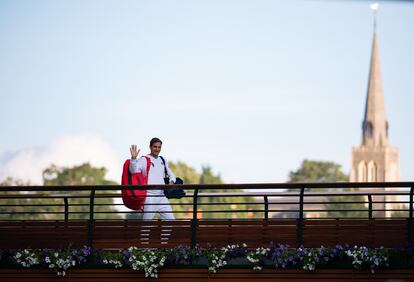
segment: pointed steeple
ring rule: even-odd
[[[369,80],[368,85],[367,96],[364,119],[362,127],[363,127],[363,136],[362,145],[367,146],[379,146],[383,147],[388,145],[388,123],[386,118],[383,92],[381,70],[379,57],[378,38],[374,22],[374,33],[371,58]]]
[[[352,149],[352,161],[350,177],[350,182],[383,182],[400,181],[399,156],[399,150],[388,145],[388,126],[385,111],[380,62],[379,58],[378,37],[376,29],[376,17],[379,4],[374,2],[370,7],[374,12],[374,28],[371,59],[368,85],[363,126],[363,136],[361,145]],[[400,200],[392,196],[374,196],[376,202],[373,207],[377,210],[378,217],[388,217],[392,210],[396,208],[396,204],[389,202]],[[390,190],[386,188],[380,191]],[[383,203],[386,199],[388,203]]]

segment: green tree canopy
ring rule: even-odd
[[[44,185],[47,186],[80,185],[113,185],[117,184],[116,182],[107,180],[105,179],[105,175],[107,171],[105,167],[92,167],[89,163],[85,163],[78,166],[68,167],[59,167],[53,164],[51,165],[43,171],[43,177]]]
[[[207,165],[203,165],[205,166],[202,166],[202,170],[201,172],[199,184],[223,184],[220,174],[214,175],[214,174],[211,167]]]
[[[38,217],[32,214],[36,209],[35,207],[31,206],[30,202],[27,198],[21,198],[15,199],[11,198],[7,199],[1,199],[0,212],[1,212],[0,217],[1,220],[8,219],[18,220],[21,219],[33,219]],[[0,191],[2,186],[26,186],[31,185],[30,181],[24,181],[19,179],[15,179],[11,177],[8,177],[1,182],[0,183]],[[13,195],[20,194],[19,192],[7,191],[2,191],[2,195]],[[21,214],[21,212],[27,212],[27,215]],[[32,200],[32,202],[37,200]]]
[[[0,211],[1,212],[0,217],[1,220],[7,219],[18,220],[50,219],[54,216],[47,213],[54,209],[48,206],[41,206],[46,202],[49,204],[55,204],[57,203],[56,199],[49,200],[41,199],[29,199],[25,197],[20,197],[16,198],[7,198],[1,200]],[[15,179],[11,177],[8,177],[0,183],[0,186],[28,186],[33,185],[28,181],[24,181],[19,179]],[[11,191],[1,191],[2,195],[20,195],[23,193]]]
[[[94,167],[87,163],[71,167],[59,167],[55,165],[51,165],[43,171],[44,186],[61,186],[84,185],[116,185],[116,182],[105,179],[106,168],[102,167]],[[111,219],[121,218],[115,212],[113,199],[105,198],[96,198],[94,211],[98,212],[95,216],[95,218],[113,218]],[[71,213],[69,218],[76,219],[85,219],[89,218],[89,199],[81,198],[71,198],[69,199],[71,206],[69,208]],[[99,191],[96,195],[112,192],[110,191]],[[89,192],[75,192],[78,194],[84,194]],[[106,214],[99,214],[99,212],[110,212]],[[67,190],[60,193],[66,194]]]
[[[245,196],[247,197],[199,197],[199,204],[200,202],[199,211],[200,217],[205,218],[243,218],[260,216],[256,213],[247,211],[250,210],[261,209],[255,204],[244,204],[247,203],[254,203],[255,199],[252,197]],[[201,172],[196,172],[198,171],[182,162],[169,162],[169,167],[173,170],[174,174],[183,179],[185,184],[223,184],[220,174],[215,174],[211,166],[207,165],[202,166]],[[192,215],[192,199],[188,197],[177,200],[171,200],[172,205],[177,203],[180,205],[173,205],[173,208],[176,213],[176,218],[191,217]],[[224,192],[227,190],[221,189],[207,189],[202,192]],[[226,210],[226,212],[220,213],[210,213],[207,211],[218,210]],[[248,212],[234,212],[237,210],[245,210]],[[230,192],[241,192],[241,190],[233,190]],[[187,191],[188,193],[193,191]],[[183,210],[186,213],[182,213]]]
[[[11,177],[8,177],[1,182],[0,181],[0,186],[28,186],[32,185],[30,181],[25,181],[20,179],[16,179]]]
[[[45,195],[62,195],[62,198],[51,197],[39,199],[29,199],[25,198],[13,199],[8,199],[2,202],[2,206],[0,206],[0,211],[5,212],[13,212],[9,215],[4,215],[11,219],[64,219],[64,200],[63,195],[86,194],[90,194],[87,192],[78,192],[72,193],[69,191],[58,191],[56,192],[41,192]],[[45,186],[97,185],[106,185],[117,184],[116,182],[110,181],[105,179],[106,168],[100,167],[93,167],[88,162],[80,165],[71,167],[59,167],[55,165],[51,165],[43,171],[43,181]],[[72,198],[68,197],[69,207],[69,219],[85,219],[89,218],[89,199],[85,198]],[[101,212],[115,212],[112,199],[102,199],[96,198],[95,204],[108,204],[104,206],[96,205],[94,211]],[[9,177],[0,183],[0,186],[28,186],[32,183],[14,179]],[[96,214],[95,218],[121,218],[117,213],[109,213],[107,214]],[[18,192],[2,192],[8,194],[18,194]],[[111,191],[104,191],[107,193]]]
[[[184,183],[189,184],[198,184],[200,180],[200,174],[192,167],[191,167],[183,162],[179,161],[177,162],[169,162],[168,164],[170,168],[174,173],[176,175],[183,179]]]
[[[298,170],[289,172],[289,182],[292,183],[315,182],[323,183],[324,182],[347,182],[349,178],[348,175],[343,172],[340,165],[333,162],[319,161],[314,161],[305,159]],[[364,196],[349,196],[345,195],[343,196],[335,196],[329,197],[327,203],[322,206],[329,212],[322,212],[320,216],[325,216],[334,218],[355,217],[367,217],[368,213],[365,206],[362,202],[364,202]],[[356,190],[354,189],[345,189],[312,189],[312,191],[334,191],[351,192]]]
[[[341,165],[337,164],[333,162],[319,161],[314,161],[305,159],[302,163],[299,169],[295,171],[291,171],[289,174],[289,181],[290,183],[311,182],[347,182],[349,178],[346,174],[341,171]]]

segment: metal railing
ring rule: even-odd
[[[412,238],[413,220],[413,214],[414,182],[391,182],[387,183],[304,183],[250,184],[194,185],[180,185],[188,194],[180,200],[172,199],[170,202],[177,220],[190,220],[192,225],[192,245],[196,245],[197,239],[196,228],[198,221],[207,219],[250,220],[269,220],[283,218],[295,218],[297,222],[297,241],[299,245],[302,241],[303,221],[313,218],[324,219],[333,218],[337,219],[352,218],[364,219],[397,218],[407,219],[407,238]],[[93,228],[95,220],[120,219],[138,219],[143,212],[131,211],[123,207],[120,190],[132,188],[124,186],[2,186],[0,190],[0,221],[15,220],[62,220],[83,219],[88,221],[88,241],[93,242]],[[157,190],[167,188],[169,186],[147,185],[147,190]]]

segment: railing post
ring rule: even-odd
[[[197,243],[197,224],[198,218],[197,214],[198,208],[198,193],[199,189],[197,186],[194,191],[193,198],[193,217],[191,231],[191,248],[193,249],[196,247]]]
[[[269,209],[268,196],[264,196],[264,219],[267,220],[268,220],[268,211]]]
[[[64,199],[64,203],[65,207],[64,212],[64,221],[67,222],[68,222],[69,210],[68,199],[65,195]]]
[[[297,247],[300,247],[303,243],[303,222],[304,218],[303,214],[304,206],[304,198],[305,186],[302,186],[300,191],[299,206],[299,213],[297,221],[296,235],[296,239]]]
[[[368,208],[369,206],[369,211],[368,216],[370,220],[373,219],[372,212],[373,207],[372,200],[372,195],[370,194],[366,195],[368,196],[369,205]]]
[[[92,247],[93,243],[93,238],[94,220],[94,201],[95,189],[91,189],[90,197],[89,210],[89,214],[88,231],[88,235],[87,242],[88,246]]]
[[[407,246],[410,256],[412,255],[413,251],[412,238],[413,220],[413,210],[414,186],[412,186],[410,190],[410,194],[409,211],[409,216],[407,226]]]

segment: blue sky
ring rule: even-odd
[[[215,1],[18,1],[0,0],[0,178],[9,175],[24,178],[30,170],[37,173],[49,163],[68,165],[87,161],[108,167],[111,178],[119,178],[121,172],[119,164],[129,156],[128,145],[135,143],[146,153],[150,137],[157,136],[164,140],[163,154],[171,161],[181,160],[198,169],[207,163],[228,182],[285,182],[289,171],[297,169],[304,158],[338,162],[348,173],[351,160],[351,148],[361,143],[361,126],[365,102],[373,31],[373,14],[367,1],[262,0],[258,1],[227,0]],[[388,1],[380,3],[378,18],[379,45],[387,116],[390,124],[390,144],[399,148],[402,180],[414,180],[414,134],[411,128],[414,118],[411,110],[414,103],[414,3]]]

